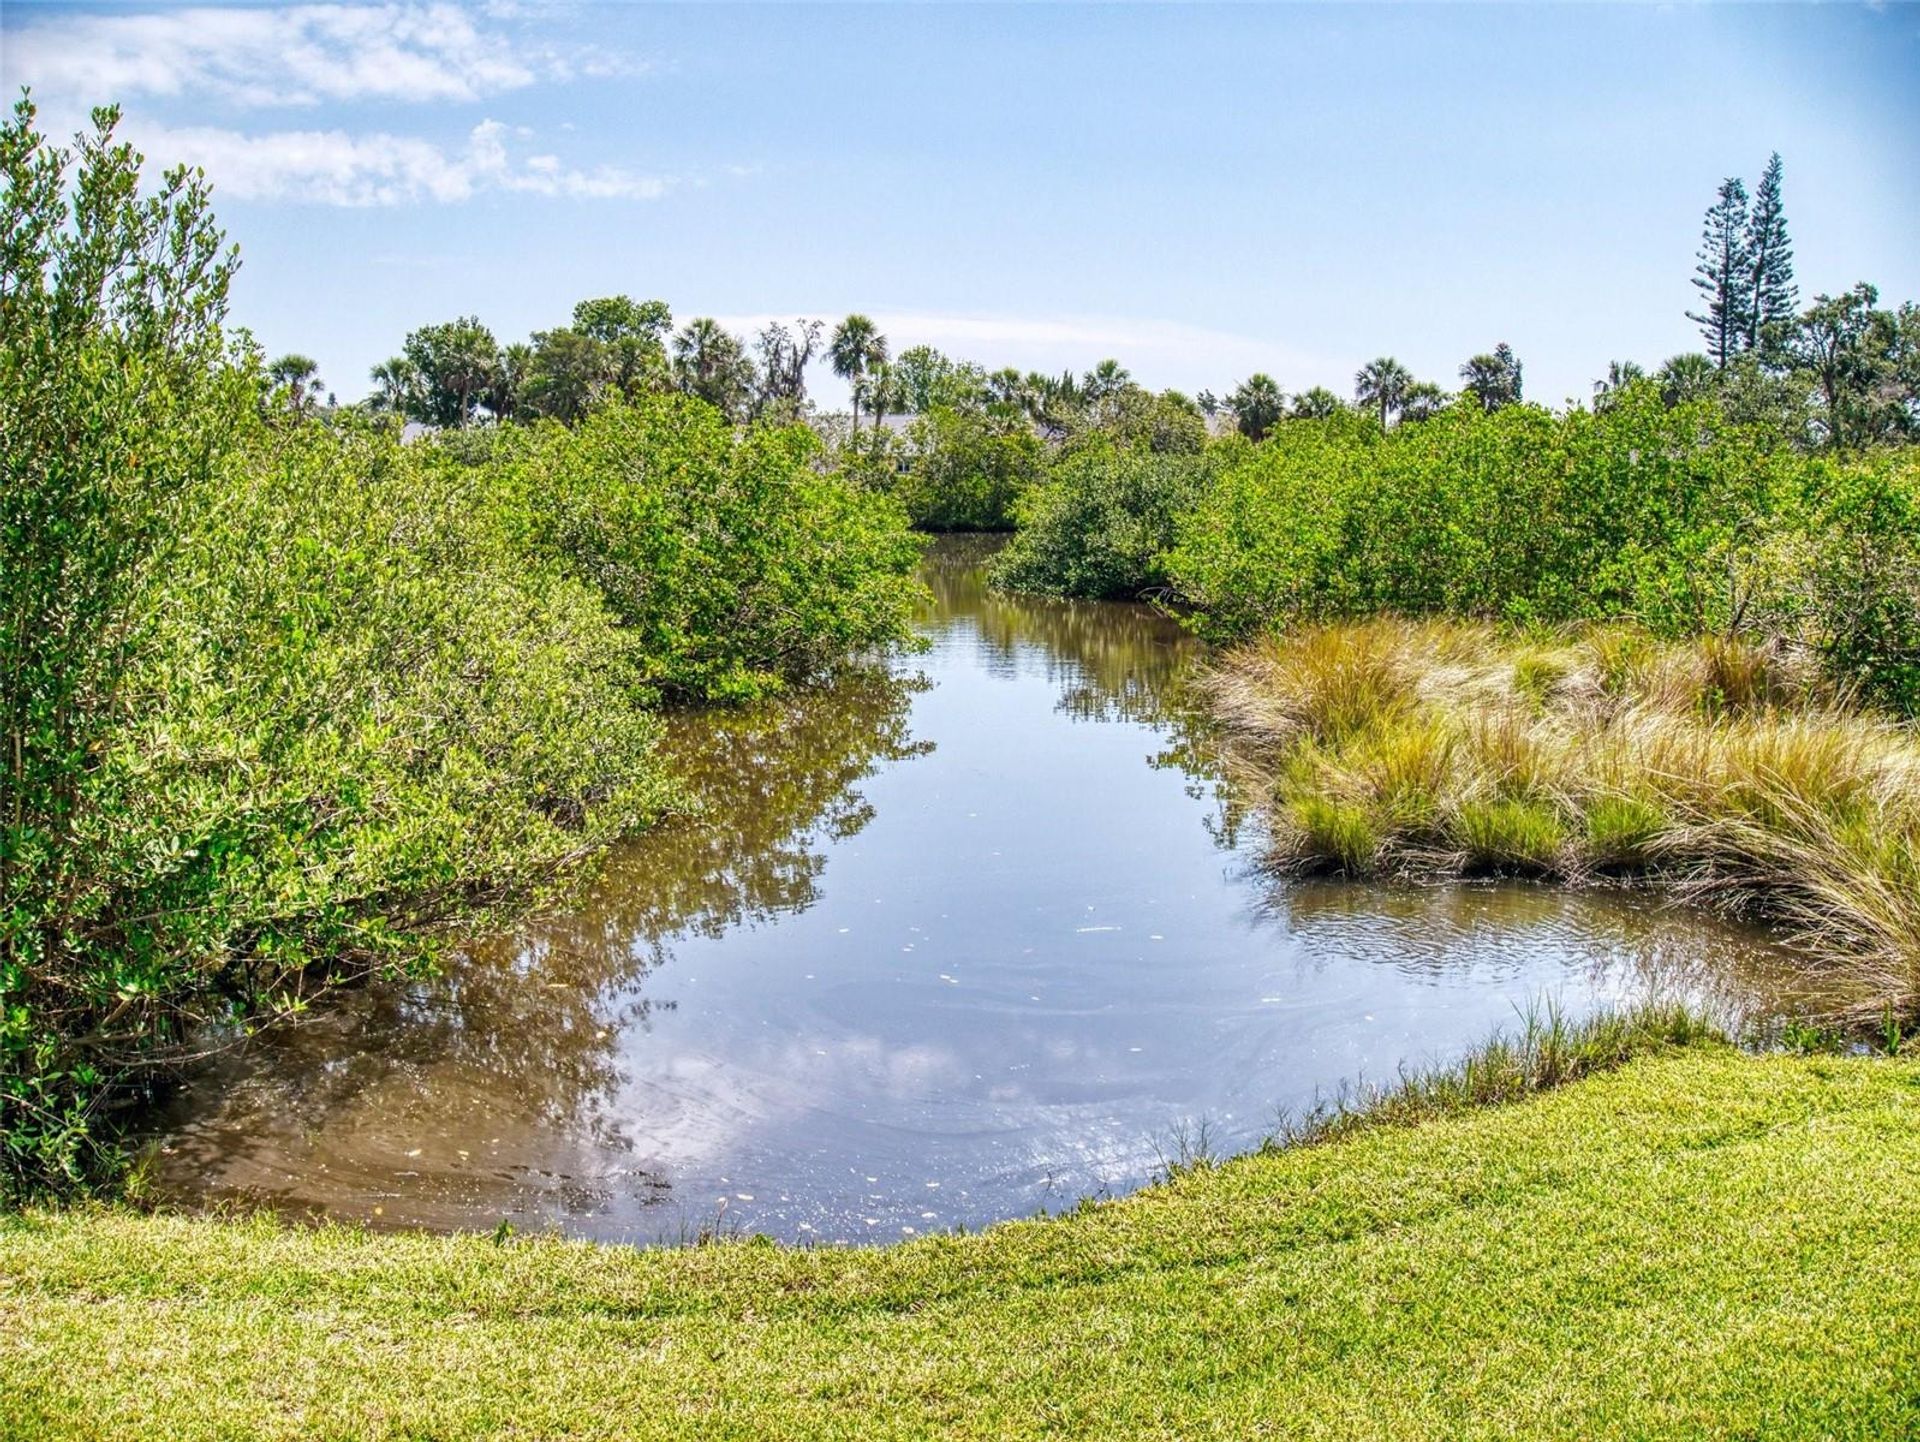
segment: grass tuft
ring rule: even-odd
[[[1228,735],[1230,758],[1272,802],[1274,863],[1283,869],[1377,875],[1521,874],[1579,882],[1630,875],[1652,878],[1692,902],[1780,923],[1800,942],[1809,962],[1805,1004],[1863,1026],[1886,1012],[1920,1020],[1920,744],[1910,728],[1859,710],[1820,684],[1807,662],[1724,637],[1666,643],[1622,625],[1515,640],[1483,625],[1378,618],[1350,625],[1324,624],[1270,638],[1226,658],[1204,684]]]

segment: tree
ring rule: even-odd
[[[855,392],[856,404],[863,398],[873,419],[873,428],[876,434],[882,429],[886,416],[907,410],[907,390],[903,379],[891,364],[883,360],[872,365],[856,384]]]
[[[370,378],[376,388],[367,401],[369,408],[377,412],[399,415],[412,415],[419,408],[422,383],[418,370],[405,356],[397,356],[371,367]]]
[[[1404,422],[1415,422],[1427,420],[1443,411],[1450,402],[1450,397],[1441,387],[1432,382],[1416,381],[1407,387],[1402,399],[1401,418]]]
[[[829,340],[827,354],[835,375],[847,382],[853,393],[853,428],[857,433],[859,426],[860,380],[873,368],[886,362],[889,356],[888,344],[871,319],[863,314],[855,313],[847,316],[834,330]]]
[[[1324,386],[1316,386],[1294,396],[1290,414],[1296,419],[1325,419],[1340,413],[1345,403],[1334,393]]]
[[[324,390],[324,383],[319,377],[317,363],[311,358],[298,353],[288,353],[269,363],[266,374],[276,390],[285,392],[289,409],[297,416],[306,414],[317,405],[318,394]]]
[[[1716,395],[1719,387],[1719,374],[1711,358],[1703,353],[1691,352],[1671,357],[1655,372],[1654,379],[1660,390],[1663,405],[1671,409]]]
[[[1749,330],[1751,306],[1751,263],[1748,251],[1748,199],[1743,183],[1736,177],[1727,177],[1720,186],[1715,204],[1707,211],[1693,285],[1707,297],[1704,310],[1687,312],[1687,318],[1699,325],[1707,343],[1707,354],[1723,370],[1744,343]]]
[[[521,408],[530,415],[549,417],[571,425],[581,420],[612,380],[613,370],[606,344],[572,326],[534,333],[523,381],[518,389]]]
[[[1241,433],[1256,442],[1264,439],[1271,429],[1285,414],[1286,395],[1270,375],[1256,372],[1237,387],[1227,398],[1226,407],[1232,414]]]
[[[503,421],[514,419],[521,407],[532,366],[533,348],[529,344],[516,342],[503,348],[489,381],[484,403],[496,418]]]
[[[1024,398],[1030,420],[1053,439],[1063,438],[1084,421],[1085,396],[1072,371],[1064,371],[1057,377],[1031,371],[1026,377]]]
[[[1786,344],[1786,356],[1810,378],[1820,412],[1819,428],[1828,444],[1840,448],[1909,439],[1920,434],[1920,308],[1910,303],[1896,312],[1878,309],[1878,289],[1864,281],[1836,298],[1820,295],[1799,319]]]
[[[756,414],[774,413],[783,419],[795,419],[802,413],[806,402],[805,370],[819,348],[823,324],[820,320],[797,319],[792,329],[776,322],[769,323],[756,335],[755,348],[760,357],[760,371],[755,402]]]
[[[665,302],[658,300],[638,302],[624,295],[584,300],[575,305],[572,315],[573,327],[583,333],[608,345],[628,338],[661,349],[672,326],[671,309]]]
[[[893,363],[893,370],[902,388],[902,404],[907,412],[923,415],[940,406],[954,407],[986,404],[999,399],[990,384],[990,379],[977,365],[953,360],[935,347],[923,345],[907,349]],[[1017,372],[1010,372],[1015,382],[1019,379]]]
[[[1406,392],[1413,379],[1408,370],[1392,357],[1382,357],[1366,364],[1356,373],[1355,384],[1356,402],[1362,406],[1376,411],[1383,429],[1389,425],[1391,415],[1398,412],[1404,404]]]
[[[630,398],[647,389],[656,388],[667,380],[665,339],[672,326],[671,310],[664,301],[637,302],[625,295],[584,300],[573,307],[572,328],[604,348],[605,382]]]
[[[495,381],[501,353],[493,335],[475,316],[419,328],[406,336],[402,351],[419,376],[420,386],[413,398],[413,418],[440,427],[466,427]]]
[[[681,389],[711,404],[730,418],[739,419],[752,389],[753,371],[741,341],[709,317],[692,320],[673,340],[674,370]]]
[[[1084,376],[1081,389],[1087,402],[1095,405],[1118,395],[1132,385],[1131,374],[1115,359],[1109,358],[1101,361]]]
[[[1460,374],[1464,390],[1476,398],[1484,411],[1489,413],[1520,401],[1522,397],[1522,365],[1506,342],[1500,342],[1492,352],[1473,356],[1461,367]]]
[[[1027,379],[1016,367],[1004,367],[984,377],[984,387],[989,405],[1025,413],[1030,406],[1031,396]]]
[[[1798,296],[1782,200],[1782,160],[1776,151],[1770,158],[1755,192],[1744,240],[1748,266],[1745,347],[1756,351],[1768,344],[1770,337],[1777,342],[1794,322]]]
[[[1607,376],[1593,383],[1595,412],[1607,410],[1614,404],[1620,392],[1630,385],[1645,378],[1645,369],[1636,362],[1615,360],[1609,363]]]

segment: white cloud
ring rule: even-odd
[[[216,186],[216,195],[249,200],[284,200],[353,207],[462,202],[486,190],[572,198],[650,200],[662,197],[677,183],[673,178],[639,174],[619,168],[569,169],[551,154],[517,159],[508,142],[521,137],[500,122],[488,120],[475,127],[463,148],[450,149],[424,139],[381,133],[354,135],[338,130],[286,131],[254,135],[212,127],[168,128],[134,124],[127,134],[156,164],[187,163],[203,167]]]
[[[85,107],[105,101],[130,102],[121,131],[159,165],[183,162],[203,166],[225,197],[354,206],[460,202],[486,191],[569,198],[647,200],[664,196],[677,182],[613,166],[576,169],[552,153],[517,159],[515,149],[532,134],[486,119],[462,143],[331,125],[253,132],[211,122],[210,107],[273,108],[472,101],[534,85],[632,72],[642,67],[614,52],[588,47],[559,48],[531,28],[549,15],[504,1],[478,8],[433,0],[406,3],[203,6],[142,12],[76,13],[7,21],[0,53],[0,81],[34,89],[44,131],[55,136],[84,127]]]
[[[144,97],[218,99],[249,107],[304,106],[343,101],[471,101],[548,80],[619,75],[643,68],[624,56],[594,48],[559,49],[528,34],[510,34],[499,27],[518,13],[494,9],[478,12],[448,2],[365,5],[209,6],[142,13],[66,14],[8,25],[0,75],[9,90],[28,84],[51,101],[84,105]]]

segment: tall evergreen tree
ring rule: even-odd
[[[1748,200],[1744,185],[1737,177],[1728,177],[1720,186],[1715,204],[1707,211],[1694,285],[1707,297],[1705,310],[1686,314],[1701,327],[1711,359],[1723,370],[1747,340],[1751,290],[1751,279],[1747,249]]]
[[[1780,328],[1795,321],[1798,289],[1794,283],[1791,247],[1786,227],[1781,193],[1782,163],[1777,151],[1770,158],[1755,192],[1745,238],[1748,269],[1747,323],[1746,348],[1758,350],[1770,333],[1778,337]]]

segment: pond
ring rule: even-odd
[[[1664,984],[1731,993],[1782,962],[1767,938],[1626,893],[1584,894],[1515,886],[1400,889],[1270,880],[1259,867],[1259,839],[1214,778],[1204,736],[1181,714],[1179,681],[1199,652],[1175,624],[1145,606],[1006,598],[985,588],[988,541],[952,537],[928,555],[927,649],[753,710],[677,716],[668,746],[703,807],[624,846],[575,912],[460,958],[434,981],[361,990],[315,1020],[222,1054],[188,1079],[151,1149],[159,1193],[187,1206],[234,1202],[381,1225],[481,1230],[501,1221],[612,1240],[675,1241],[716,1229],[830,1243],[878,1241],[1053,1210],[1138,1187],[1194,1148],[1244,1150],[1319,1096],[1449,1059],[1548,1001],[1573,1016]]]

